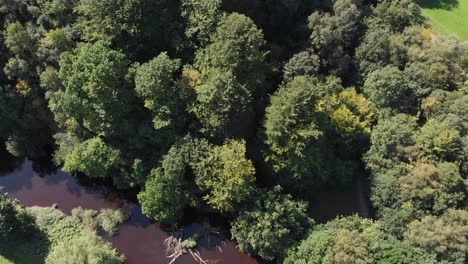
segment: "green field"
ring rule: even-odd
[[[462,40],[468,40],[468,0],[421,0],[420,5],[422,8],[422,14],[426,19],[426,23],[430,25],[434,33],[443,35],[454,34],[458,36]]]

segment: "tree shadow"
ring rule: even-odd
[[[420,5],[422,8],[431,9],[441,9],[449,11],[459,6],[459,1],[457,0],[422,0],[420,1]]]
[[[45,260],[49,252],[50,245],[51,243],[46,234],[40,230],[36,227],[29,230],[27,235],[23,235],[13,234],[6,238],[6,243],[0,244],[0,254],[6,258],[14,263],[18,264],[45,263]]]

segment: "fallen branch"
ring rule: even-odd
[[[195,248],[197,247],[197,242],[192,237],[184,240],[183,241],[180,234],[177,235],[174,235],[169,237],[164,240],[165,250],[166,257],[170,259],[169,264],[174,264],[178,258],[187,253],[190,253],[194,260],[201,264],[213,264],[219,261],[205,260],[203,259],[200,254]],[[220,248],[218,249],[222,252]]]

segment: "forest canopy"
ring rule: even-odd
[[[53,161],[66,172],[107,183],[120,190],[134,191],[144,214],[154,221],[177,225],[188,212],[206,212],[223,217],[229,224],[230,234],[242,251],[272,263],[466,263],[468,247],[468,44],[453,36],[434,35],[421,16],[417,0],[270,0],[266,1],[212,0],[0,0],[0,141],[12,155],[34,159],[52,155]],[[347,188],[359,178],[369,183],[369,199],[376,213],[370,218],[355,216],[341,217],[322,223],[313,220],[311,203],[322,189]],[[71,244],[58,247],[47,257],[47,263],[60,263],[66,255],[82,260],[78,247],[105,260],[97,263],[119,263],[123,258],[108,247],[95,251],[103,241],[90,233]],[[17,202],[0,195],[0,240],[13,232],[25,233],[34,222]]]

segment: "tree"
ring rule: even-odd
[[[415,82],[419,85],[418,93],[421,97],[426,96],[437,89],[448,90],[454,90],[463,83],[463,66],[466,60],[468,52],[468,48],[458,41],[450,38],[442,38],[435,42],[422,48],[411,48],[408,52],[409,62],[405,69],[405,73]]]
[[[389,168],[396,164],[401,160],[406,160],[411,153],[411,147],[415,144],[413,136],[417,131],[417,127],[416,118],[412,116],[404,114],[399,114],[388,118],[380,119],[379,121],[372,131],[371,138],[371,146],[367,153],[365,154],[364,159],[370,169]]]
[[[182,15],[185,19],[187,25],[185,31],[185,35],[191,40],[194,47],[203,47],[207,45],[211,37],[215,32],[217,26],[223,15],[221,8],[222,0],[182,0]]]
[[[74,132],[79,135],[90,135],[113,136],[124,134],[126,129],[126,116],[131,109],[129,102],[132,98],[129,81],[127,78],[129,62],[122,53],[108,48],[100,42],[93,44],[86,44],[76,49],[72,52],[66,52],[61,56],[59,76],[65,88],[56,92],[50,98],[49,107],[56,117],[56,121],[67,124],[68,130],[73,128],[69,125],[73,122],[78,130]]]
[[[223,72],[231,72],[234,77],[252,93],[261,85],[264,79],[265,72],[264,53],[262,49],[265,43],[262,31],[256,27],[251,19],[241,14],[233,13],[221,19],[215,33],[211,36],[210,43],[203,49],[196,51],[195,66],[199,71],[208,68],[216,68]]]
[[[215,33],[211,36],[209,44],[204,48],[197,51],[194,66],[202,75],[199,83],[195,86],[196,98],[191,109],[202,123],[202,133],[220,139],[227,136],[238,137],[246,137],[252,133],[253,114],[249,112],[254,96],[261,96],[261,89],[257,88],[262,85],[266,69],[262,49],[264,43],[262,31],[256,27],[252,20],[240,14],[234,13],[221,19]]]
[[[173,127],[179,125],[183,119],[183,114],[184,106],[181,101],[175,84],[174,77],[180,66],[180,60],[175,59],[175,60],[170,59],[167,53],[162,53],[149,62],[138,67],[135,79],[135,89],[137,93],[145,102],[145,106],[152,111],[154,115],[153,122],[155,128],[159,129],[167,127]]]
[[[216,146],[211,149],[207,155],[194,165],[195,180],[200,189],[209,193],[204,198],[210,206],[222,212],[234,212],[237,208],[248,200],[254,192],[255,170],[251,161],[246,158],[246,150],[245,141],[227,141],[221,146]]]
[[[410,243],[416,247],[419,247],[430,253],[436,253],[438,261],[450,263],[456,263],[463,264],[466,260],[466,252],[468,252],[468,245],[467,241],[468,233],[467,227],[468,223],[468,212],[465,210],[457,210],[449,209],[447,212],[440,216],[427,216],[420,220],[412,222],[408,227],[405,237]]]
[[[383,209],[387,208],[399,208],[402,204],[402,200],[400,196],[400,188],[399,179],[404,176],[406,171],[404,170],[403,166],[397,166],[374,174],[372,181],[372,192],[371,199],[373,206],[377,209],[379,214],[381,214]]]
[[[286,175],[292,179],[303,179],[307,176],[316,179],[327,178],[326,169],[322,168],[327,166],[325,161],[326,157],[322,150],[318,148],[319,144],[323,137],[324,131],[322,127],[324,115],[316,110],[316,105],[320,99],[332,94],[338,92],[342,89],[338,79],[334,78],[329,78],[325,81],[315,77],[300,76],[287,83],[282,85],[278,90],[271,98],[271,104],[266,110],[265,126],[266,143],[269,148],[269,152],[266,157],[267,161],[271,162],[274,168],[277,172],[286,171]]]
[[[369,103],[363,95],[357,93],[353,87],[342,91],[339,93],[323,99],[318,102],[317,107],[318,111],[323,111],[328,115],[332,124],[339,133],[346,138],[355,138],[364,137],[370,134],[371,126],[373,119],[373,112],[370,110]]]
[[[18,92],[25,96],[29,95],[33,90],[36,76],[34,67],[36,62],[36,52],[37,46],[36,41],[26,27],[19,22],[17,20],[16,22],[10,23],[6,27],[6,32],[4,42],[6,46],[10,51],[13,56],[9,57],[7,62],[3,68],[3,70],[7,78],[16,82],[16,88]]]
[[[371,25],[366,32],[362,40],[359,45],[356,49],[355,56],[356,61],[357,61],[360,74],[365,78],[371,73],[386,66],[390,64],[391,60],[390,44],[389,40],[386,36],[390,35],[391,33],[388,25]]]
[[[96,137],[91,139],[90,139],[83,142],[74,147],[66,156],[63,163],[63,170],[70,173],[77,172],[81,172],[88,176],[100,178],[113,177],[119,179],[112,174],[118,172],[122,162],[119,151],[108,146],[105,143],[100,137]]]
[[[257,196],[251,209],[245,211],[241,211],[238,218],[233,221],[231,231],[232,237],[236,240],[241,251],[260,256],[264,259],[270,261],[276,258],[279,260],[286,255],[287,249],[299,241],[305,234],[313,221],[306,215],[307,205],[305,202],[295,202],[290,195],[281,194],[281,188],[278,186],[268,192],[262,192]]]
[[[366,219],[362,219],[355,215],[348,217],[339,217],[324,224],[316,226],[306,239],[301,242],[298,246],[290,249],[287,257],[283,263],[287,264],[344,263],[403,263],[407,264],[414,263],[436,263],[431,255],[410,245],[406,242],[402,242],[384,233],[379,222],[373,222]]]
[[[191,108],[191,110],[200,121],[202,125],[201,131],[205,134],[217,138],[223,138],[231,135],[239,137],[245,133],[246,124],[250,123],[244,119],[251,113],[252,94],[246,86],[239,83],[230,71],[223,71],[216,68],[208,70],[201,78],[202,84],[195,87],[197,96]]]
[[[317,54],[320,59],[321,72],[329,73],[344,77],[349,70],[351,62],[351,58],[350,53],[355,44],[355,40],[358,36],[359,20],[361,16],[360,5],[360,1],[348,0],[338,0],[333,3],[333,14],[327,13],[321,13],[317,11],[310,15],[308,19],[308,26],[312,32],[310,37],[311,41],[311,46],[314,54]]]
[[[421,148],[420,155],[433,160],[438,160],[443,159],[451,161],[455,160],[461,148],[461,143],[460,132],[450,126],[447,120],[440,122],[430,118],[415,137],[416,142]]]
[[[365,236],[354,230],[352,231],[345,229],[338,231],[335,236],[333,246],[329,247],[326,253],[325,258],[331,263],[359,263],[366,264],[375,263],[374,258],[369,254],[368,243]]]
[[[35,46],[35,42],[32,36],[28,32],[24,26],[19,22],[8,24],[7,29],[5,41],[6,46],[10,49],[13,54],[18,55],[23,58],[30,58],[30,56],[34,54]]]
[[[464,131],[463,125],[459,124],[468,121],[468,110],[465,106],[468,102],[468,94],[462,90],[456,90],[451,92],[437,89],[433,92],[427,97],[422,101],[421,107],[424,112],[424,116],[428,119],[432,119],[437,120],[444,121],[448,123],[448,125],[460,131]],[[459,121],[453,122],[455,118],[460,120]]]
[[[41,25],[45,29],[50,29],[59,28],[71,25],[74,21],[76,19],[76,15],[73,10],[78,1],[72,0],[38,0],[37,3],[40,10],[40,15],[37,19],[37,23]]]
[[[133,0],[107,0],[103,1],[89,0],[80,0],[78,5],[74,9],[79,15],[76,22],[75,28],[80,30],[83,38],[88,41],[95,41],[100,40],[108,42],[113,41],[122,41],[127,37],[135,37],[140,29],[140,25],[139,23],[142,15],[141,6],[141,1]]]
[[[48,64],[57,68],[60,57],[63,52],[68,51],[72,49],[74,45],[70,35],[61,29],[53,29],[48,31],[40,41],[39,47],[37,52],[43,63]]]
[[[142,206],[143,213],[154,220],[169,223],[175,223],[182,217],[184,208],[189,205],[193,198],[189,192],[185,177],[186,172],[206,154],[209,148],[209,143],[205,140],[198,140],[187,136],[171,147],[167,154],[163,158],[160,166],[151,170],[150,174],[147,178],[146,183],[143,189],[138,195],[139,202]]]
[[[187,196],[182,188],[183,184],[183,170],[166,172],[161,168],[157,168],[152,170],[147,180],[143,191],[138,194],[139,203],[141,204],[143,213],[147,216],[157,221],[167,223],[176,223],[182,216],[182,211],[187,204]]]
[[[378,109],[382,111],[412,113],[415,111],[414,106],[416,105],[415,88],[415,84],[408,80],[404,73],[394,66],[388,66],[375,71],[368,75],[362,88],[364,93],[375,106]]]
[[[382,0],[372,9],[372,13],[375,17],[379,24],[389,25],[393,31],[401,32],[406,27],[416,23],[418,18],[417,16],[418,12],[418,8],[416,4],[413,0]]]
[[[312,76],[318,73],[320,65],[320,61],[319,56],[310,51],[303,51],[294,55],[288,62],[284,67],[283,72],[283,76],[285,83],[291,80],[297,76]]]
[[[459,169],[456,164],[444,162],[437,165],[437,167],[431,164],[423,164],[415,167],[412,172],[403,177],[399,180],[400,184],[400,191],[403,202],[407,202],[411,203],[411,207],[424,212],[442,213],[449,208],[456,208],[460,207],[465,198],[465,185],[464,180],[459,173]]]

